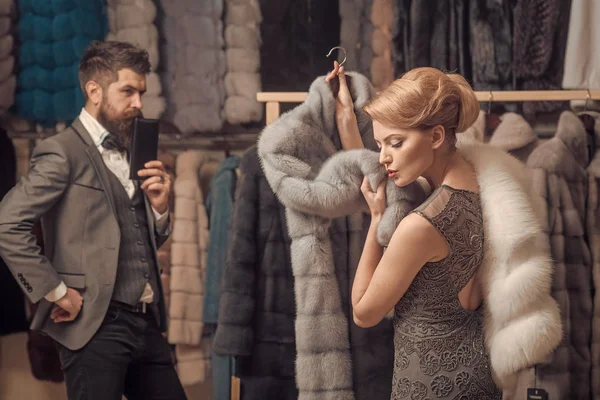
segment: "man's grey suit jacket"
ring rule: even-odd
[[[61,344],[74,351],[84,346],[98,330],[104,318],[110,302],[117,273],[120,234],[108,172],[100,153],[82,123],[77,118],[70,128],[43,141],[34,148],[29,173],[8,193],[0,204],[0,254],[30,300],[35,303],[41,300],[38,312],[44,314],[33,316],[40,321],[34,329],[40,329]],[[50,305],[43,297],[57,287],[62,280],[68,286],[81,292],[83,299],[82,311],[73,322],[54,323],[49,317],[48,310]],[[147,217],[152,244],[158,270],[157,249],[167,239],[170,229],[163,235],[156,233],[154,216],[148,200],[145,196]],[[46,255],[40,254],[40,249],[31,231],[34,223],[41,218]],[[167,324],[162,285],[158,278],[159,292],[154,295],[158,298],[160,326],[165,331]]]

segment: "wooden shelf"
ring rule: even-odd
[[[536,101],[555,101],[586,100],[588,97],[588,90],[558,90],[554,91],[476,91],[476,96],[480,102],[513,102]],[[286,103],[296,103],[303,102],[306,98],[308,92],[259,92],[256,97],[257,101],[267,103],[271,102]],[[589,90],[589,100],[600,100],[600,90]]]

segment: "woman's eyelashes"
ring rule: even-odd
[[[397,142],[399,143],[392,143],[391,142],[390,147],[395,148],[400,148],[402,146],[402,142]],[[378,144],[377,143],[377,147],[376,151],[381,152],[382,148],[382,146]]]

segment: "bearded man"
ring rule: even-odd
[[[123,394],[129,399],[186,399],[174,367],[169,346],[162,334],[167,325],[164,299],[156,251],[170,234],[168,199],[171,183],[161,161],[151,161],[138,173],[140,180],[130,180],[127,150],[131,141],[133,119],[141,114],[142,100],[150,67],[147,53],[127,42],[92,42],[84,52],[79,68],[79,78],[86,105],[70,127],[38,144],[33,152],[30,171],[5,197],[0,206],[0,254],[30,300],[40,305],[34,319],[35,327],[54,339],[58,347],[69,399],[121,400]],[[41,253],[31,229],[41,219],[46,254]]]

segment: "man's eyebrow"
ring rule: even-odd
[[[146,92],[146,89],[142,90],[136,88],[131,85],[128,84],[121,88],[121,90],[134,90],[138,91],[143,94],[144,93]]]

